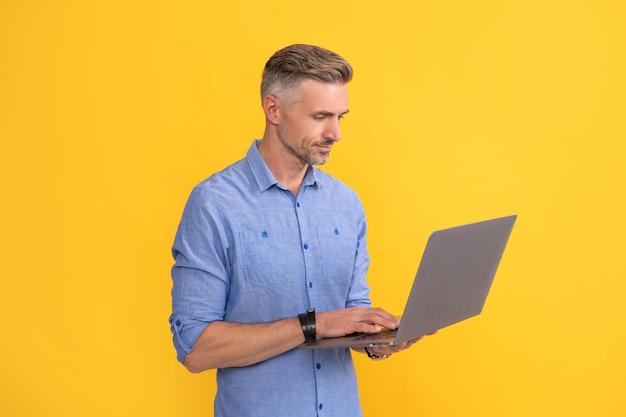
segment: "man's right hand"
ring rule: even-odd
[[[351,307],[351,308],[321,312],[316,312],[316,333],[319,338],[339,337],[357,332],[368,333],[376,333],[381,330],[381,326],[387,328],[394,330],[398,327],[399,323],[398,319],[393,315],[380,308]]]

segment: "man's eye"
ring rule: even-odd
[[[328,118],[334,118],[335,116],[331,114],[316,114],[311,116],[314,120],[318,120],[320,121],[324,120]],[[345,115],[341,114],[343,115],[340,115],[336,116],[338,120],[343,120]]]

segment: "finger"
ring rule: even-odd
[[[363,322],[359,322],[355,324],[354,329],[355,332],[366,333],[377,333],[381,331],[382,329],[381,327],[374,324],[374,323]]]
[[[372,323],[391,329],[395,329],[398,327],[399,323],[398,319],[393,315],[380,308],[371,308],[368,315]]]

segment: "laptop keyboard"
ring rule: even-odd
[[[394,337],[397,331],[398,330],[393,330],[386,328],[382,328],[380,332],[378,333],[370,333],[372,334],[367,333],[363,334],[355,339],[360,341],[365,340],[375,340],[386,339],[392,337]]]

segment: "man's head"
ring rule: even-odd
[[[326,163],[333,145],[341,139],[340,122],[348,111],[348,96],[347,83],[352,79],[352,68],[349,63],[335,53],[319,47],[299,44],[287,47],[275,53],[266,64],[261,87],[262,103],[266,118],[266,130],[259,150],[267,158],[269,153],[283,164],[290,160],[297,169],[303,169],[308,165],[317,165]]]
[[[272,94],[287,104],[292,104],[299,99],[298,94],[298,87],[302,81],[309,79],[325,83],[347,84],[352,78],[353,72],[351,65],[339,55],[329,50],[316,46],[301,44],[296,44],[284,48],[276,52],[266,63],[262,78],[261,89],[261,99],[265,98],[268,94]]]

